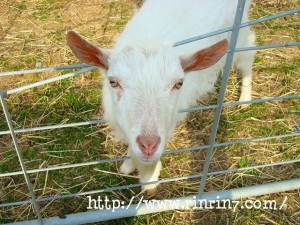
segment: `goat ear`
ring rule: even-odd
[[[92,44],[85,40],[79,35],[75,32],[70,30],[67,34],[66,39],[67,39],[67,43],[77,58],[81,61],[90,65],[100,67],[106,70],[108,69],[108,55],[102,50],[101,50]]]
[[[185,56],[180,57],[181,63],[182,69],[183,67],[184,72],[189,72],[193,71],[202,70],[214,65],[215,64],[226,54],[228,47],[228,41],[225,39],[207,48],[203,49],[202,49],[191,55]]]

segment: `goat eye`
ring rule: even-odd
[[[174,89],[180,89],[182,87],[183,83],[183,81],[179,81],[181,82],[177,82],[174,86]]]
[[[109,80],[111,87],[113,87],[114,88],[119,86],[119,85],[118,81],[114,79],[110,79],[110,82]]]

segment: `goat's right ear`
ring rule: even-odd
[[[108,70],[108,55],[102,50],[101,50],[92,44],[85,40],[79,35],[76,32],[72,31],[68,31],[66,39],[67,39],[67,43],[77,58],[81,61],[90,65],[100,67],[106,70]]]

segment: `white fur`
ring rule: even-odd
[[[124,162],[120,169],[122,173],[130,173],[138,169],[141,182],[157,181],[160,173],[161,165],[160,160],[164,147],[178,122],[184,119],[185,114],[176,112],[180,109],[187,108],[196,103],[197,99],[213,90],[219,72],[224,65],[225,56],[215,65],[207,69],[190,73],[186,75],[181,67],[179,56],[188,53],[193,53],[200,49],[208,47],[225,38],[230,40],[230,32],[174,48],[173,44],[178,41],[224,28],[232,26],[237,5],[237,0],[147,0],[137,14],[129,21],[124,30],[117,40],[116,44],[109,56],[109,68],[106,73],[103,90],[103,101],[105,112],[105,119],[111,122],[117,133],[117,137],[129,145],[128,152],[131,159]],[[236,54],[234,62],[237,69],[241,71],[243,79],[240,101],[251,100],[251,77],[254,52],[242,52]],[[161,138],[161,142],[153,157],[145,159],[137,145],[136,138],[142,133],[148,135],[158,134]],[[254,46],[254,36],[248,28],[241,29],[237,47]],[[110,77],[116,78],[122,86],[122,90],[113,89],[108,82]],[[174,84],[184,78],[182,89],[177,90],[171,90]],[[243,19],[243,22],[247,21],[247,16],[250,4],[248,0]],[[146,185],[144,189],[153,189],[157,185]]]

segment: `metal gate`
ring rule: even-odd
[[[21,171],[0,174],[0,177],[6,177],[20,175],[24,175],[31,198],[31,200],[25,201],[5,203],[0,204],[0,208],[25,204],[33,204],[38,219],[29,221],[17,222],[13,224],[82,224],[152,213],[165,211],[175,209],[185,209],[189,207],[195,206],[195,196],[188,196],[168,200],[178,202],[178,204],[168,204],[163,207],[159,207],[159,202],[155,207],[149,208],[142,200],[136,204],[128,203],[116,209],[106,209],[72,214],[68,215],[64,218],[55,217],[47,218],[42,217],[39,206],[39,202],[47,202],[55,200],[99,193],[115,191],[142,186],[144,184],[134,184],[104,189],[45,198],[36,198],[35,191],[29,178],[29,174],[39,173],[49,171],[88,166],[123,161],[129,157],[111,159],[43,168],[39,168],[28,170],[25,165],[19,143],[16,134],[37,131],[59,129],[70,127],[86,126],[104,123],[104,120],[96,120],[92,121],[39,127],[35,127],[20,129],[14,129],[12,119],[6,103],[6,97],[12,94],[88,72],[97,69],[84,64],[74,65],[9,72],[0,73],[0,77],[14,75],[30,73],[38,73],[48,71],[64,70],[78,68],[76,72],[68,73],[64,75],[44,80],[17,88],[0,92],[0,99],[9,129],[10,130],[0,131],[0,135],[5,135],[10,134],[21,166]],[[240,28],[253,25],[300,12],[299,8],[244,23],[241,23],[245,0],[239,0],[235,20],[233,26],[204,35],[202,35],[175,43],[174,47],[226,32],[232,32],[230,43],[222,78],[217,104],[181,110],[179,113],[184,112],[189,112],[202,110],[215,109],[214,119],[209,141],[207,145],[184,149],[179,149],[167,152],[164,154],[175,154],[180,152],[206,149],[206,159],[202,173],[184,177],[160,179],[159,183],[163,183],[180,180],[195,178],[200,179],[200,184],[198,192],[197,199],[207,200],[226,199],[232,200],[249,197],[298,189],[300,188],[300,178],[259,185],[214,192],[204,192],[206,181],[208,177],[232,172],[244,171],[252,169],[256,169],[286,164],[299,163],[300,159],[253,166],[249,167],[212,172],[208,172],[212,156],[213,150],[217,147],[263,141],[288,137],[295,137],[300,135],[300,130],[297,126],[294,133],[283,134],[275,136],[254,138],[222,143],[216,143],[216,136],[223,107],[235,106],[244,104],[255,103],[287,99],[293,99],[300,98],[299,94],[295,95],[272,97],[274,98],[265,98],[244,102],[240,102],[224,103],[224,98],[234,54],[235,52],[257,50],[285,47],[299,46],[300,42],[241,48],[236,48],[236,44]]]

